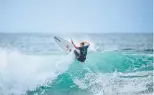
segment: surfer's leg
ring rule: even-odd
[[[75,50],[74,49],[74,53],[77,59],[79,57],[79,53]]]
[[[78,57],[77,60],[81,62],[84,62],[86,60],[84,58],[80,57]]]

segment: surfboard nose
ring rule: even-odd
[[[67,53],[67,54],[71,52],[73,48],[72,44],[67,40],[64,39],[60,37],[54,36],[55,41],[60,48],[62,50]]]
[[[53,37],[60,42],[61,42],[57,37]]]

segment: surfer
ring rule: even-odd
[[[74,53],[78,61],[83,62],[87,59],[86,58],[88,47],[91,45],[87,42],[82,42],[80,43],[80,47],[76,46],[71,38],[71,41],[74,47],[80,51],[80,53],[77,52],[77,50],[74,50]],[[85,45],[86,44],[88,45]]]

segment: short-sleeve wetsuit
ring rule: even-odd
[[[79,52],[80,50],[80,55],[75,49],[74,52],[78,61],[84,62],[86,59],[87,52],[89,45],[81,47],[78,48]]]

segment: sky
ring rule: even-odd
[[[132,33],[152,33],[153,29],[153,0],[0,0],[0,32],[11,33],[17,33],[15,32],[22,33],[97,33]]]

